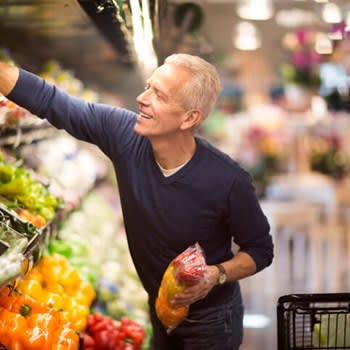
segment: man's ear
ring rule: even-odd
[[[201,123],[202,119],[202,112],[198,109],[191,109],[193,110],[189,110],[186,114],[185,120],[182,122],[181,127],[182,130],[188,129],[192,129],[193,127],[197,126]]]

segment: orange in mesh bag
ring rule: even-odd
[[[202,249],[198,243],[188,247],[188,248],[171,261],[164,274],[162,279],[155,305],[157,315],[160,320],[169,333],[185,318],[189,310],[189,305],[182,307],[174,307],[170,304],[176,293],[182,292],[187,288],[200,282],[204,277],[207,266]]]

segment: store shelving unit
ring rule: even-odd
[[[129,12],[127,6],[122,6],[122,2],[117,2],[113,0],[99,0],[95,1],[83,0],[77,0],[85,12],[91,19],[102,34],[119,54],[121,62],[127,65],[132,66],[135,59],[133,56],[132,43],[132,34],[130,28]]]

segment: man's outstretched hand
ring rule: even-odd
[[[15,66],[8,64],[4,62],[0,61],[0,93],[5,96],[6,96],[11,92],[15,85],[18,79],[19,75],[19,68]]]

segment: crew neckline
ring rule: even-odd
[[[156,172],[158,176],[158,177],[162,183],[169,183],[173,182],[177,180],[185,174],[187,170],[192,168],[192,166],[196,164],[198,162],[199,156],[201,150],[201,146],[200,139],[196,136],[195,135],[196,149],[192,157],[175,172],[169,176],[165,176],[162,171],[161,168],[155,159],[155,158],[151,147],[150,149],[150,153],[154,161],[154,167],[156,168]]]
[[[168,177],[173,175],[182,168],[189,162],[190,162],[193,157],[192,155],[192,157],[179,166],[171,169],[166,169],[161,166],[159,162],[156,161],[157,164],[161,171],[165,177]]]

